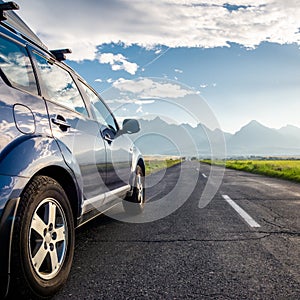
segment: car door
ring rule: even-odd
[[[106,158],[104,141],[100,135],[98,123],[91,117],[87,107],[73,78],[67,70],[42,54],[34,52],[33,54],[37,70],[40,80],[41,89],[47,105],[52,133],[54,137],[58,142],[64,156],[66,163],[73,166],[79,166],[79,167],[82,180],[84,199],[94,199],[98,197],[101,203],[105,190],[106,168]]]
[[[80,82],[81,87],[83,90],[91,105],[91,109],[95,119],[97,120],[102,137],[105,143],[107,166],[107,174],[105,183],[109,191],[115,191],[120,188],[128,186],[131,174],[132,158],[133,149],[131,140],[125,135],[119,135],[119,127],[112,113],[99,96],[89,87],[84,82]]]

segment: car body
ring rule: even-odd
[[[0,153],[0,297],[6,296],[9,291],[18,294],[46,297],[53,295],[63,286],[70,270],[74,249],[74,229],[113,206],[116,202],[122,199],[125,210],[130,213],[141,213],[144,206],[144,183],[145,167],[142,155],[127,135],[139,131],[139,126],[136,120],[126,119],[121,129],[114,116],[97,93],[73,70],[62,61],[66,51],[50,51],[12,10],[18,7],[13,3],[9,8],[4,2],[0,2]]]

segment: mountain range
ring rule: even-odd
[[[300,128],[290,125],[277,129],[269,128],[254,120],[244,126],[234,134],[223,132],[219,129],[211,130],[203,124],[198,124],[195,128],[187,124],[170,124],[158,117],[151,120],[139,119],[141,129],[139,133],[132,135],[133,139],[144,155],[174,155],[187,156],[206,157],[211,155],[211,148],[215,155],[220,149],[222,154],[225,143],[227,157],[240,156],[300,156]]]

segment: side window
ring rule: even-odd
[[[3,73],[12,86],[16,87],[34,94],[38,94],[38,92],[33,70],[27,51],[24,47],[5,38],[0,36],[0,67]]]
[[[81,82],[80,83],[87,96],[91,104],[91,109],[92,109],[97,120],[99,122],[104,125],[108,126],[108,127],[116,132],[117,132],[118,128],[117,124],[114,118],[111,113],[106,106],[98,96],[87,86]]]
[[[35,56],[38,68],[45,90],[47,94],[46,96],[48,99],[56,102],[80,113],[86,115],[88,115],[84,102],[82,98],[76,85],[71,76],[67,71],[55,64],[51,64],[48,60],[43,57],[39,55],[35,54]]]

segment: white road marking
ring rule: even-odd
[[[222,195],[222,196],[232,207],[245,221],[250,227],[261,227],[253,218],[238,205],[227,195]]]
[[[207,177],[203,172],[202,175],[204,178],[208,178]]]

